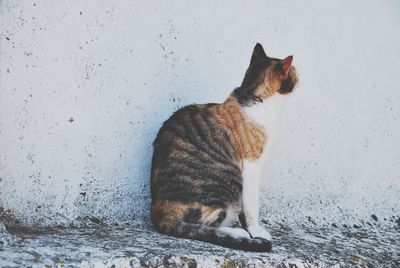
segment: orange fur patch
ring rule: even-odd
[[[153,205],[152,210],[153,215],[161,212],[165,215],[162,221],[169,222],[182,221],[184,217],[186,212],[190,209],[200,209],[202,214],[200,220],[205,224],[210,224],[217,220],[219,216],[219,213],[224,209],[222,208],[205,206],[199,202],[189,203],[184,203],[177,201],[158,201]]]
[[[223,103],[210,108],[215,110],[214,116],[222,125],[226,130],[232,142],[233,143],[241,161],[246,160],[257,160],[262,154],[267,137],[263,130],[263,128],[255,123],[249,120],[243,112],[241,106],[235,98],[230,97]]]

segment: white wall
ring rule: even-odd
[[[271,56],[281,57],[294,54],[294,63],[302,77],[300,87],[288,103],[281,143],[275,159],[265,170],[264,210],[269,220],[303,221],[309,215],[316,223],[369,221],[372,213],[380,218],[399,217],[400,175],[400,90],[398,81],[400,73],[400,7],[399,1],[306,1],[196,1],[159,1],[142,3],[134,1],[38,1],[2,0],[1,5],[0,76],[0,206],[22,220],[24,224],[50,224],[74,222],[78,216],[93,215],[109,221],[141,221],[147,217],[149,200],[149,171],[153,140],[161,124],[174,110],[186,104],[223,101],[235,86],[240,84],[253,47],[259,40]]]

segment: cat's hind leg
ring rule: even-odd
[[[177,202],[172,203],[167,201],[157,204],[153,207],[152,216],[154,227],[161,233],[179,237],[193,239],[207,242],[231,248],[245,250],[261,252],[269,252],[271,249],[271,242],[262,238],[251,238],[248,232],[242,228],[224,227],[219,226],[226,216],[225,208],[196,207],[197,205],[192,206]]]

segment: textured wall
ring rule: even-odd
[[[0,206],[26,224],[50,224],[74,222],[77,217],[96,216],[107,221],[141,221],[147,217],[151,144],[160,125],[175,110],[185,104],[223,101],[233,88],[240,84],[254,44],[259,40],[271,56],[282,57],[292,54],[301,77],[300,87],[287,105],[281,142],[274,160],[265,170],[264,215],[271,221],[301,222],[309,217],[317,223],[371,221],[371,214],[376,214],[379,223],[396,219],[400,214],[398,199],[400,195],[400,95],[398,79],[400,70],[400,5],[397,1],[307,2],[229,1],[198,1],[161,1],[141,3],[133,1],[40,1],[2,0],[1,4],[0,73]]]

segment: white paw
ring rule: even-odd
[[[270,241],[272,240],[272,238],[269,232],[263,227],[259,225],[255,225],[250,227],[249,226],[248,230],[252,237],[254,238],[256,237],[263,238]]]
[[[219,227],[218,229],[218,233],[221,235],[225,235],[227,234],[235,238],[250,238],[250,234],[245,230],[241,228],[225,227]]]

